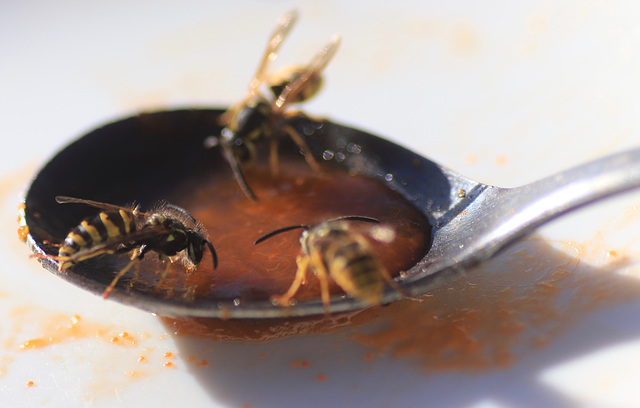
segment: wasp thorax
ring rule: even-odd
[[[259,99],[254,99],[239,112],[236,118],[235,129],[232,139],[255,139],[261,136],[261,132],[263,132],[264,128],[267,124],[267,119],[270,112],[270,106],[265,102]]]
[[[161,214],[157,213],[153,213],[148,219],[146,223],[149,225],[161,225],[165,223],[166,221],[166,217]]]

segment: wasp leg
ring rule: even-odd
[[[196,296],[197,288],[196,286],[188,286],[186,291],[185,292],[182,297],[185,300],[190,301],[194,301]]]
[[[160,291],[161,287],[164,282],[170,271],[174,271],[173,266],[174,268],[173,261],[171,258],[169,258],[165,260],[166,265],[163,271],[160,276],[160,277],[156,286],[156,293]],[[169,292],[170,290],[169,296],[172,296],[173,284],[169,285]]]
[[[139,262],[138,256],[134,256],[124,268],[119,271],[110,284],[105,290],[102,295],[104,299],[108,298],[111,292],[112,292],[120,278],[125,275],[130,268],[135,264]]]
[[[272,302],[282,305],[286,306],[290,305],[290,301],[297,292],[302,284],[306,284],[306,275],[309,263],[309,257],[299,255],[296,260],[297,266],[297,271],[294,280],[292,284],[286,293],[282,295],[275,295],[271,297]]]
[[[381,275],[386,282],[392,289],[400,294],[405,298],[413,300],[422,301],[422,299],[414,297],[413,295],[399,286],[393,279],[387,270],[383,268],[379,271]]]
[[[235,156],[230,146],[226,142],[222,144],[222,152],[224,157],[230,166],[232,170],[233,175],[242,191],[247,197],[253,201],[257,201],[257,198],[247,184],[239,164],[238,160]]]
[[[44,254],[31,254],[29,258],[42,259],[48,259],[59,262],[58,271],[63,272],[74,264],[70,256],[60,256]]]
[[[273,137],[270,142],[270,164],[272,178],[278,176],[279,170],[278,145],[278,141]]]
[[[63,245],[59,243],[55,243],[45,239],[44,241],[43,239],[43,244],[49,246],[51,246],[55,248],[59,248]]]
[[[330,313],[329,309],[330,303],[329,279],[329,275],[324,263],[321,255],[319,251],[314,251],[310,256],[314,258],[313,263],[316,267],[314,270],[319,281],[320,282],[321,296],[322,301],[326,314]]]
[[[61,266],[64,262],[67,259],[62,259],[68,257],[61,257],[54,255],[50,255],[42,253],[38,253],[36,254],[31,254],[29,257],[32,259],[49,259],[60,262],[59,265]],[[59,271],[63,271],[61,270],[59,269]]]
[[[133,278],[131,280],[129,286],[131,288],[133,287],[134,283],[138,281],[140,272],[140,263],[136,261],[135,265]],[[140,259],[137,255],[136,258]],[[137,252],[137,247],[136,250]]]
[[[298,133],[293,127],[289,125],[285,125],[282,129],[288,134],[303,152],[305,159],[311,168],[315,171],[320,171],[320,166],[311,153],[310,149],[306,142],[302,139]]]

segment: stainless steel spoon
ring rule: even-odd
[[[542,224],[588,203],[640,186],[640,148],[599,159],[521,187],[502,188],[479,183],[384,139],[359,130],[331,123],[301,117],[292,119],[292,124],[305,139],[315,156],[330,158],[330,164],[380,180],[412,202],[432,225],[430,250],[398,282],[406,292],[417,297],[466,273],[473,266],[483,262]],[[151,202],[163,197],[163,192],[185,180],[211,171],[211,154],[201,147],[205,138],[219,133],[217,118],[224,110],[193,109],[151,113],[117,121],[87,134],[56,155],[38,174],[25,197],[25,222],[29,229],[28,243],[35,253],[52,253],[45,241],[55,238],[60,240],[79,219],[78,210],[56,204],[55,195],[84,197],[111,202],[141,201],[141,197]],[[269,301],[234,301],[230,299],[200,299],[193,301],[159,298],[151,291],[114,291],[110,298],[162,315],[177,317],[246,318],[253,319],[318,315],[326,313],[320,299],[305,301],[290,307],[273,306]],[[46,268],[71,282],[100,295],[110,282],[113,270],[105,260],[83,262],[65,273],[57,272],[57,262],[50,259],[40,259]],[[330,312],[344,312],[366,307],[362,302],[348,296],[332,296]],[[397,291],[387,290],[383,303],[395,301],[403,296]],[[112,166],[117,155],[119,166]]]

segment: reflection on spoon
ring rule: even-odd
[[[292,118],[290,123],[304,138],[314,156],[325,161],[320,177],[340,171],[346,181],[363,176],[403,199],[406,209],[395,213],[396,221],[402,222],[402,214],[417,210],[419,217],[411,225],[419,228],[407,237],[416,241],[415,251],[420,255],[410,263],[396,279],[403,293],[419,296],[458,277],[545,222],[595,200],[640,186],[640,149],[613,155],[518,188],[506,189],[478,183],[388,141],[364,132],[325,121],[316,121],[306,118]],[[84,136],[55,156],[35,178],[25,198],[25,222],[30,231],[28,242],[35,253],[50,253],[45,241],[58,242],[80,218],[88,215],[54,203],[55,195],[69,195],[116,203],[138,202],[143,206],[160,199],[189,196],[190,202],[176,201],[200,220],[205,209],[198,202],[225,198],[225,190],[200,191],[198,185],[232,179],[227,168],[202,147],[203,140],[220,131],[217,119],[223,110],[180,110],[146,114],[112,123]],[[213,281],[202,284],[206,296],[157,296],[155,291],[139,282],[131,282],[130,288],[115,289],[110,298],[163,315],[232,318],[259,318],[316,315],[326,313],[318,296],[305,297],[290,307],[279,307],[271,303],[263,288],[253,286],[254,296],[249,293],[239,297],[232,293],[220,293],[216,288],[232,288],[234,283],[212,275]],[[60,276],[96,294],[103,292],[120,260],[105,257],[93,262],[82,263]],[[328,309],[332,312],[352,311],[366,306],[362,301],[334,292]],[[283,143],[283,157],[301,161],[295,145]],[[383,219],[380,213],[364,213],[368,205],[375,205],[374,199],[349,212]],[[393,302],[403,295],[389,288],[382,297],[381,303]],[[242,211],[257,214],[268,196],[259,203],[250,202]],[[289,174],[290,182],[275,188],[298,190],[295,174]],[[57,273],[56,261],[42,259],[45,268]],[[219,249],[220,267],[225,264],[225,254]],[[117,155],[124,166],[114,166],[113,158]],[[298,220],[297,224],[309,224],[319,220]],[[259,279],[264,271],[250,270]],[[291,203],[291,209],[310,203]],[[279,271],[292,277],[295,270]],[[268,176],[261,185],[269,189]],[[313,188],[304,193],[315,198]],[[257,170],[253,177],[262,177]]]

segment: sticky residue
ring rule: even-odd
[[[447,286],[435,290],[421,302],[401,301],[384,308],[373,308],[353,318],[354,323],[375,321],[377,330],[371,330],[371,323],[361,326],[367,330],[357,329],[351,338],[371,348],[371,355],[390,354],[397,357],[413,359],[427,370],[488,369],[508,366],[529,351],[544,347],[595,308],[640,298],[640,282],[609,272],[621,266],[614,262],[607,268],[596,269],[588,265],[582,265],[579,259],[553,248],[542,240],[529,239],[510,252],[512,256],[498,259]]]
[[[28,226],[24,225],[23,226],[19,226],[17,229],[18,236],[21,241],[25,243],[26,243],[28,235],[29,235],[29,230]]]
[[[495,164],[499,166],[504,166],[507,162],[508,161],[506,156],[502,154],[500,154],[495,157]]]
[[[137,340],[127,332],[121,332],[116,336],[112,336],[109,341],[113,344],[125,346],[136,346],[137,344]]]
[[[539,12],[530,16],[526,23],[526,27],[528,32],[536,36],[541,36],[547,31],[549,18],[546,12]]]
[[[60,314],[51,316],[47,319],[42,321],[43,326],[42,335],[23,341],[18,347],[19,350],[27,350],[46,347],[55,344],[66,342],[83,338],[102,337],[106,337],[111,328],[105,326],[84,322],[79,315],[71,315]],[[28,308],[15,308],[11,315],[18,321],[22,315],[26,316],[30,315],[32,311]],[[111,342],[115,339],[119,340],[118,337],[110,337]]]
[[[300,318],[254,319],[233,319],[229,320],[200,318],[163,318],[164,324],[171,328],[176,336],[188,336],[206,338],[216,341],[262,342],[296,335],[307,334],[329,333],[352,325],[351,317],[360,313],[360,310],[352,313],[324,316],[325,315]]]
[[[289,366],[292,368],[307,368],[311,365],[310,364],[307,360],[303,359],[299,359],[301,360],[294,360],[290,362]]]
[[[469,23],[458,23],[453,25],[451,35],[451,41],[450,45],[453,52],[457,55],[462,55],[467,56],[474,55],[481,47],[481,42],[476,27]]]

